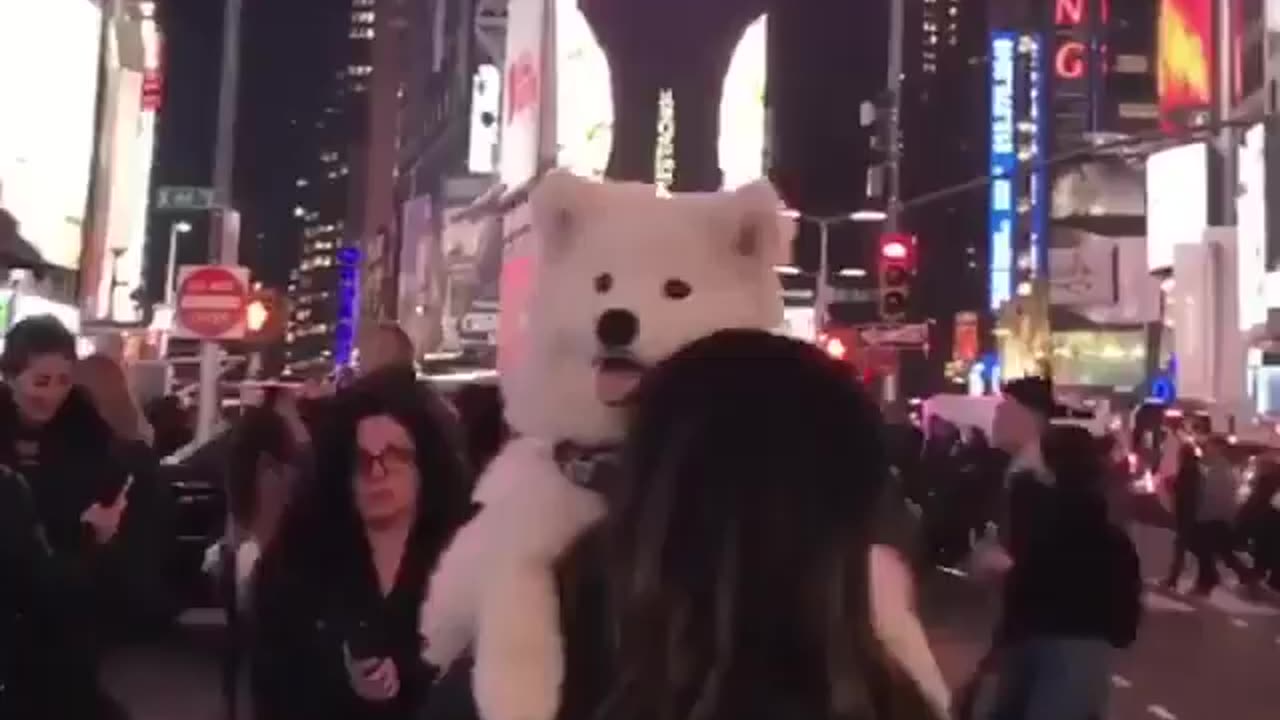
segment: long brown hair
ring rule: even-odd
[[[641,390],[624,451],[621,477],[609,494],[610,508],[604,529],[611,557],[610,603],[616,620],[617,673],[615,683],[598,717],[662,720],[805,717],[827,720],[933,720],[938,717],[919,688],[873,633],[869,595],[869,554],[876,509],[887,488],[888,470],[878,409],[852,378],[852,368],[831,360],[812,346],[759,331],[724,331],[695,342],[652,371]]]
[[[145,439],[143,417],[132,395],[126,375],[120,365],[107,355],[95,354],[78,361],[73,372],[75,385],[84,392],[102,419],[117,437],[127,440]]]

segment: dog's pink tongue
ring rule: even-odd
[[[611,370],[599,369],[596,374],[596,391],[598,399],[606,405],[613,405],[625,402],[634,391],[640,381],[642,373],[637,370]]]

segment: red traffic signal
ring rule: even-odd
[[[887,260],[896,261],[904,261],[908,259],[910,251],[908,245],[904,242],[896,237],[892,237],[881,245],[881,257]]]
[[[916,239],[912,236],[900,233],[886,233],[880,238],[878,263],[879,291],[879,313],[882,320],[893,322],[901,321],[907,313],[914,274]]]

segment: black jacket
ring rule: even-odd
[[[323,575],[300,568],[288,558],[268,552],[259,571],[255,591],[250,650],[251,682],[256,716],[273,720],[408,720],[422,703],[435,674],[421,659],[421,643],[418,633],[418,612],[435,552],[411,536],[394,590],[385,598],[380,595],[371,566],[349,555],[330,564],[329,571]],[[399,695],[387,703],[371,703],[362,699],[351,689],[344,659],[344,646],[358,657],[389,657],[396,665],[401,688]]]
[[[1059,489],[1047,487],[1029,476],[1014,476],[1011,483],[1009,548],[1015,563],[1005,579],[1003,612],[997,634],[997,645],[1011,644],[1036,635],[1101,638],[1117,648],[1127,647],[1135,640],[1141,613],[1142,580],[1137,550],[1126,532],[1109,522],[1103,496],[1072,496]]]
[[[151,549],[127,538],[142,535],[127,512],[117,538],[100,546],[79,519],[84,510],[96,502],[108,502],[118,495],[131,471],[113,449],[112,435],[85,398],[73,390],[54,420],[37,431],[21,428],[8,388],[0,387],[0,630],[0,717],[112,717],[110,706],[97,686],[97,671],[107,628],[123,621],[119,612],[130,603],[118,596]],[[19,441],[38,445],[38,453],[24,460],[15,450]],[[146,481],[136,479],[132,493],[146,494]]]

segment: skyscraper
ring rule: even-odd
[[[287,374],[308,375],[351,361],[359,303],[356,293],[362,254],[361,241],[368,225],[390,216],[370,204],[376,193],[369,191],[383,172],[391,174],[391,167],[371,167],[371,158],[383,156],[370,148],[377,138],[371,131],[375,45],[380,29],[387,31],[391,24],[379,24],[379,10],[391,8],[391,0],[335,0],[350,4],[343,35],[335,40],[335,51],[327,55],[329,84],[324,100],[295,122],[296,131],[305,136],[308,155],[295,182],[295,202],[291,210],[293,231],[300,240],[298,263],[289,275],[288,289],[293,305],[286,338],[285,363]],[[389,179],[385,199],[390,203]],[[393,143],[391,134],[381,139]]]
[[[908,0],[904,39],[904,78],[902,108],[902,197],[906,202],[970,180],[986,173],[986,45],[987,23],[984,3],[961,0]],[[970,191],[906,208],[905,225],[919,240],[919,273],[915,294],[921,315],[937,319],[945,331],[935,334],[930,377],[939,377],[942,363],[951,358],[951,321],[958,312],[983,309],[987,266],[985,194]]]

